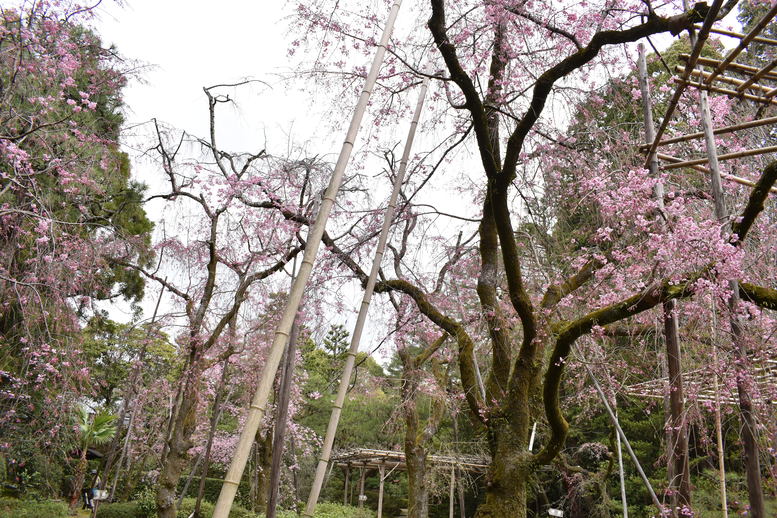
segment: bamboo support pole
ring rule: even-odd
[[[719,489],[721,502],[722,518],[728,518],[727,497],[727,491],[725,475],[725,453],[723,445],[723,441],[721,415],[721,405],[719,389],[719,383],[717,349],[717,335],[716,310],[713,302],[712,309],[712,317],[711,322],[713,342],[713,363],[715,366],[715,373],[713,378],[715,402],[714,407],[714,411],[716,434],[716,442],[718,458],[719,476]]]
[[[391,226],[396,212],[397,202],[406,171],[412,147],[428,87],[429,81],[428,76],[422,83],[413,117],[408,133],[398,171],[394,180],[393,189],[383,219],[383,225],[380,232],[370,272],[352,336],[349,350],[343,370],[335,402],[334,402],[316,471],[303,516],[312,517],[319,497],[325,472],[330,459],[340,417],[348,389],[363,330],[366,322],[368,311],[388,239]]]
[[[744,38],[748,35],[741,33],[732,31],[718,28],[711,28],[710,32],[718,34],[732,37],[740,39]],[[767,38],[760,36],[756,36],[751,39],[754,41],[764,43],[777,46],[777,40]]]
[[[751,75],[756,73],[760,70],[756,67],[736,62],[731,62],[727,67],[727,69],[734,70],[740,73]],[[713,67],[717,67],[722,61],[716,59],[705,57],[699,57],[696,62],[697,65],[701,65]],[[777,73],[768,73],[763,76],[766,79],[777,80]],[[680,54],[679,59],[686,62],[690,59],[690,55],[686,54]]]
[[[724,71],[727,66],[743,51],[752,40],[760,34],[760,33],[777,13],[777,4],[771,8],[748,34],[741,39],[739,44],[727,54],[723,61],[714,69],[711,75],[706,81],[708,85],[720,74]]]
[[[724,179],[750,187],[755,187],[755,182],[733,175],[722,173],[719,175]],[[674,163],[679,163],[684,161],[683,159],[669,155],[657,153],[657,157],[662,160]],[[712,174],[709,168],[698,165],[691,165],[690,168],[708,174]],[[777,188],[774,187],[770,188],[770,192],[777,193]]]
[[[722,154],[717,157],[718,161],[723,161],[741,158],[763,154],[777,152],[777,146],[769,146],[765,147],[752,149],[724,154]],[[708,163],[708,158],[700,158],[663,165],[662,169],[667,170],[693,166]]]
[[[296,316],[303,293],[309,280],[329,215],[333,206],[352,152],[355,141],[384,57],[389,39],[401,4],[401,0],[395,0],[390,10],[386,24],[363,89],[358,101],[337,161],[314,224],[309,231],[303,258],[298,274],[290,291],[284,312],[275,332],[275,336],[250,407],[236,450],[225,478],[214,511],[213,518],[227,518],[236,494],[253,441],[265,413],[265,408],[277,369],[288,340],[293,322]]]
[[[777,104],[777,100],[772,99],[773,95],[768,95],[771,91],[765,93],[764,96],[759,96],[751,94],[737,92],[737,91],[714,86],[712,86],[691,81],[684,81],[679,78],[674,78],[673,81],[681,85],[690,86],[698,88],[701,90],[718,93],[732,97],[768,104]]]
[[[715,136],[734,132],[740,130],[747,129],[772,124],[777,124],[777,116],[745,122],[717,128],[713,130]],[[661,140],[658,145],[659,147],[703,138],[705,133],[701,131]],[[648,144],[640,145],[640,150],[644,151],[648,150],[650,146]]]
[[[723,0],[714,0],[712,5],[705,18],[699,32],[698,39],[693,48],[688,60],[688,69],[693,69],[701,53],[704,41],[705,41],[721,7]],[[663,120],[657,131],[648,153],[648,158],[655,152],[658,144],[669,123],[682,95],[683,91],[685,87],[685,83],[681,83],[680,89],[678,87],[669,102]],[[687,82],[689,76],[684,73],[682,81]]]
[[[533,449],[534,443],[535,442],[536,434],[537,422],[535,421],[533,425],[531,434],[530,436],[528,449],[530,453]]]

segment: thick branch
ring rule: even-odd
[[[740,295],[743,299],[754,303],[763,308],[774,310],[777,310],[777,290],[744,282],[739,282],[739,291]]]
[[[706,3],[700,3],[688,12],[668,18],[658,16],[653,13],[648,14],[647,21],[634,27],[624,30],[609,30],[595,33],[588,45],[563,60],[542,74],[536,81],[529,108],[520,121],[508,140],[504,162],[502,183],[508,185],[515,176],[517,162],[525,139],[542,112],[548,97],[555,82],[592,61],[599,53],[604,46],[632,42],[648,36],[667,31],[675,35],[703,20],[707,10]]]
[[[495,176],[498,172],[497,160],[488,131],[488,125],[486,111],[475,86],[472,80],[461,65],[455,47],[448,37],[446,27],[444,0],[431,0],[432,14],[427,24],[449,71],[451,79],[459,86],[465,98],[465,106],[471,113],[474,128],[482,163],[488,176]]]
[[[769,197],[770,190],[777,180],[777,161],[768,164],[751,193],[747,204],[740,217],[732,225],[733,232],[738,236],[737,242],[743,241],[758,216],[764,209],[765,200]]]
[[[420,312],[435,324],[456,339],[459,349],[459,357],[461,380],[465,395],[472,412],[478,419],[483,420],[483,403],[480,397],[473,359],[474,343],[461,323],[443,314],[429,301],[424,293],[419,288],[404,280],[387,280],[376,283],[375,293],[384,293],[394,290],[405,294],[413,299]]]
[[[548,309],[553,307],[565,297],[587,282],[592,277],[594,272],[599,267],[599,262],[595,260],[590,260],[582,266],[580,270],[570,277],[557,284],[552,285],[548,287],[541,303],[542,308]]]
[[[560,384],[566,361],[573,345],[579,337],[590,332],[594,326],[604,326],[638,314],[669,300],[687,297],[692,295],[691,287],[696,280],[701,277],[702,273],[697,273],[680,283],[665,281],[659,286],[634,295],[620,302],[602,308],[561,326],[557,333],[556,342],[545,377],[543,389],[543,398],[547,420],[551,430],[551,438],[542,451],[535,456],[534,462],[538,464],[548,464],[556,457],[563,447],[569,426],[561,411],[559,400]]]

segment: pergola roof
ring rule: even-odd
[[[716,399],[713,378],[716,374],[712,370],[703,368],[683,373],[683,384],[685,388],[685,392],[699,402],[715,403]],[[759,362],[748,371],[761,391],[767,393],[777,384],[777,358],[770,358]],[[632,396],[648,398],[663,399],[669,389],[669,381],[667,377],[663,377],[631,385],[625,388],[625,392]],[[729,389],[721,387],[718,396],[719,404],[738,405],[738,394],[736,388]],[[769,400],[770,404],[776,402]]]
[[[377,469],[381,467],[388,467],[402,470],[406,469],[406,461],[404,452],[400,451],[357,448],[338,452],[332,458],[332,463],[341,466],[351,466]],[[455,455],[429,455],[426,462],[432,466],[442,466],[455,467],[463,471],[481,473],[486,471],[490,462],[488,457],[459,454]]]

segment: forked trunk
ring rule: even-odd
[[[192,446],[191,437],[196,425],[196,413],[199,391],[201,372],[198,361],[194,360],[187,378],[182,396],[179,410],[175,417],[168,445],[168,452],[160,471],[159,484],[156,499],[159,518],[177,518],[176,491],[183,471],[188,461],[188,451]]]

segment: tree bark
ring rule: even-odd
[[[229,365],[229,355],[223,360],[222,373],[216,393],[211,413],[211,417],[206,446],[202,462],[203,464],[198,489],[194,513],[194,518],[199,518],[200,514],[202,500],[204,495],[205,483],[207,477],[212,446],[215,435],[217,425],[221,415],[222,400],[228,375]]]
[[[175,416],[167,446],[167,456],[162,465],[159,478],[159,485],[156,500],[159,518],[176,518],[176,490],[183,470],[188,460],[188,451],[192,446],[191,436],[196,426],[196,411],[199,398],[202,369],[196,349],[193,353],[183,390],[181,394],[180,406]]]
[[[88,448],[83,445],[77,466],[74,481],[73,491],[71,495],[69,509],[70,507],[71,512],[75,510],[79,501],[83,487],[86,471],[88,464],[87,458]]]

